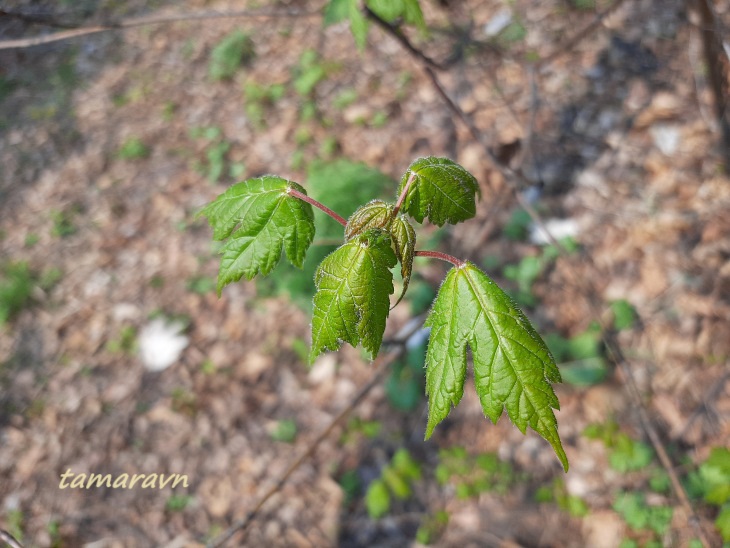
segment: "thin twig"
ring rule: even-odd
[[[617,0],[612,5],[602,12],[596,15],[593,21],[558,47],[555,51],[545,57],[541,58],[537,63],[537,68],[543,68],[554,61],[559,57],[573,49],[579,43],[594,32],[602,23],[605,18],[621,6],[626,0]]]
[[[126,18],[114,23],[83,27],[55,33],[27,38],[0,41],[0,50],[26,48],[106,31],[117,30],[150,25],[170,24],[176,22],[198,20],[205,20],[246,17],[251,18],[291,18],[316,16],[321,15],[321,11],[305,11],[301,10],[281,11],[263,11],[240,10],[227,12],[214,12],[210,11],[163,15],[143,16]]]
[[[726,384],[730,378],[730,371],[727,371],[719,380],[713,383],[709,390],[702,396],[700,404],[698,405],[687,420],[681,431],[672,437],[673,440],[677,440],[683,438],[688,432],[692,425],[702,414],[705,409],[709,416],[709,412],[708,405],[715,400],[724,389]]]
[[[414,46],[403,33],[400,29],[384,20],[365,5],[364,12],[367,18],[371,20],[385,31],[396,39],[400,43],[403,48],[420,61],[431,67],[441,70],[446,70],[449,64],[436,61]]]
[[[370,379],[330,423],[308,446],[292,463],[272,487],[261,496],[251,510],[239,521],[235,523],[223,533],[207,544],[207,548],[216,548],[221,546],[238,532],[245,531],[268,501],[279,491],[294,472],[313,455],[319,446],[332,432],[354,409],[383,378],[390,364],[402,354],[403,348],[399,349],[379,357],[373,364],[375,371]],[[243,539],[239,539],[240,544]]]
[[[11,548],[23,548],[21,544],[8,532],[0,528],[0,540],[6,543]]]

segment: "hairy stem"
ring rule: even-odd
[[[393,219],[396,217],[405,199],[412,183],[415,178],[415,173],[411,172],[411,173],[403,190],[400,195],[391,215]]]
[[[436,258],[448,262],[452,264],[458,268],[463,266],[465,262],[445,253],[434,251],[427,251],[415,250],[415,256],[420,256],[425,257]]]
[[[316,207],[322,211],[335,220],[344,227],[347,225],[347,221],[342,217],[333,211],[316,200],[292,188],[288,188],[287,193],[292,196],[312,205],[312,206]]]

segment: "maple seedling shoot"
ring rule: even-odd
[[[292,196],[312,205],[316,207],[343,226],[347,227],[347,220],[320,202],[292,188],[288,188],[287,193]],[[457,258],[445,253],[436,251],[431,251],[415,250],[415,256],[419,256],[439,259],[450,263],[457,267],[462,267],[465,263]],[[411,173],[403,190],[400,194],[391,216],[395,217],[399,211],[412,182],[415,177],[415,173]]]
[[[438,226],[466,221],[476,216],[476,201],[480,193],[478,182],[466,169],[447,158],[429,157],[415,160],[402,176],[395,204],[376,199],[360,207],[347,220],[309,195],[302,185],[271,174],[237,183],[201,210],[214,230],[213,239],[223,241],[217,287],[219,295],[226,284],[270,273],[283,256],[300,269],[315,232],[313,206],[344,226],[344,243],[322,261],[315,273],[310,363],[322,352],[338,350],[344,342],[362,346],[374,360],[379,351],[390,309],[390,296],[395,292],[392,269],[399,263],[403,282],[395,307],[406,294],[416,256],[440,259],[453,265],[439,289],[424,326],[431,329],[425,360],[426,388],[429,404],[426,440],[462,399],[467,369],[467,348],[471,349],[475,386],[484,414],[495,424],[505,410],[523,435],[529,426],[550,443],[567,473],[568,461],[560,439],[554,411],[561,407],[551,384],[561,382],[560,372],[546,344],[514,301],[474,264],[438,251],[416,250],[416,233],[411,220],[422,224],[426,219]]]

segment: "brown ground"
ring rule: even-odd
[[[231,145],[226,162],[245,164],[245,177],[271,172],[306,184],[305,164],[318,156],[327,137],[337,140],[335,155],[367,163],[398,179],[412,159],[426,155],[449,156],[476,174],[484,193],[476,219],[448,230],[440,248],[479,263],[496,254],[504,265],[541,251],[535,244],[507,241],[500,233],[517,204],[510,193],[494,208],[494,195],[506,182],[439,96],[419,64],[378,28],[371,28],[368,47],[359,55],[345,24],[324,28],[317,17],[191,21],[100,34],[31,49],[0,51],[0,83],[15,83],[0,95],[0,250],[3,262],[25,260],[37,274],[60,268],[59,282],[33,291],[32,302],[0,330],[0,528],[21,531],[27,546],[184,546],[207,541],[240,517],[369,379],[371,366],[352,348],[322,359],[313,375],[298,357],[295,341],[308,338],[308,316],[284,297],[257,299],[255,283],[233,284],[217,299],[214,291],[190,292],[188,280],[217,273],[209,228],[193,214],[235,180],[227,173],[214,185],[195,166],[206,162],[206,141],[190,136],[191,128],[216,126]],[[534,284],[540,305],[528,311],[541,333],[579,334],[595,319],[582,296],[590,286],[601,303],[627,298],[636,308],[642,321],[618,336],[654,424],[681,476],[704,460],[712,447],[730,444],[730,388],[726,385],[730,340],[730,184],[723,168],[697,34],[680,0],[628,0],[583,40],[536,75],[534,96],[523,58],[547,54],[593,19],[594,11],[574,9],[569,1],[515,2],[528,34],[502,51],[467,49],[462,60],[439,78],[493,146],[533,138],[512,161],[530,179],[540,175],[545,185],[537,205],[545,218],[574,219],[584,254],[559,258]],[[439,546],[617,546],[623,537],[639,539],[611,508],[617,490],[646,488],[646,472],[620,473],[610,468],[604,444],[581,436],[586,425],[612,418],[635,439],[646,439],[623,374],[612,369],[606,382],[587,388],[560,384],[560,430],[572,468],[564,480],[569,492],[586,500],[590,515],[576,519],[553,504],[533,503],[535,488],[563,476],[549,447],[533,434],[523,437],[505,418],[495,427],[484,419],[471,389],[430,442],[422,442],[426,402],[409,415],[394,410],[378,385],[353,414],[383,424],[376,438],[332,436],[281,490],[248,530],[249,546],[408,545],[426,515],[445,508],[451,518]],[[526,477],[502,496],[489,492],[463,500],[433,479],[439,449],[457,444],[471,452],[496,451]],[[337,480],[349,469],[370,482],[398,447],[407,447],[425,470],[413,496],[378,522],[368,519],[360,494],[348,503]],[[147,372],[133,348],[118,348],[125,329],[141,330],[158,313],[188,318],[189,343],[178,362],[162,372]],[[188,489],[58,489],[59,475],[68,469],[80,473],[186,473]],[[230,81],[209,81],[209,53],[222,37],[237,27],[251,33],[257,56]],[[428,23],[441,29],[466,25],[470,13],[476,37],[503,4],[490,2],[425,2]],[[303,49],[312,48],[331,64],[328,76],[315,88],[316,116],[301,123],[302,98],[289,85]],[[284,97],[265,108],[266,127],[257,126],[244,111],[242,84],[285,84]],[[698,536],[674,495],[653,493],[652,503],[674,506],[673,524],[661,543],[681,547]],[[70,15],[90,22],[145,11],[132,0]],[[151,151],[145,159],[122,159],[116,153],[129,137],[138,137]],[[31,35],[41,27],[0,19],[0,40]],[[718,546],[714,508],[695,502],[701,529]],[[295,419],[298,433],[293,445],[271,439],[271,431],[281,419]],[[455,38],[438,31],[422,47],[435,57],[446,57]],[[191,0],[174,7],[183,11],[240,8],[242,3]],[[409,320],[407,305],[392,311],[386,338]],[[445,270],[441,264],[423,263],[421,273],[436,286]],[[359,99],[343,109],[333,105],[334,97],[352,87]],[[17,9],[65,10],[59,6],[17,2]],[[76,231],[58,235],[59,215],[64,215]],[[279,9],[320,6],[303,2],[277,2]],[[300,126],[311,132],[307,143],[296,143]],[[371,121],[380,112],[388,114],[383,125]],[[179,511],[169,503],[188,494]],[[507,288],[515,285],[488,269]]]

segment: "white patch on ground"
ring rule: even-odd
[[[578,227],[578,222],[574,219],[569,218],[567,219],[549,219],[544,222],[545,227],[551,236],[559,241],[564,238],[569,237],[575,238],[579,232]],[[530,239],[531,243],[539,245],[546,245],[552,242],[543,229],[533,224],[530,228]]]
[[[140,332],[138,339],[140,357],[146,369],[155,372],[162,371],[178,361],[183,351],[189,345],[189,338],[181,334],[185,326],[179,322],[168,322],[160,317],[149,322]]]
[[[664,155],[669,156],[673,155],[678,148],[680,141],[680,132],[678,127],[664,124],[658,124],[650,128],[650,133],[655,145]]]
[[[491,37],[498,35],[501,32],[512,22],[512,14],[511,10],[507,8],[503,8],[495,14],[485,26],[484,29],[486,36]]]

